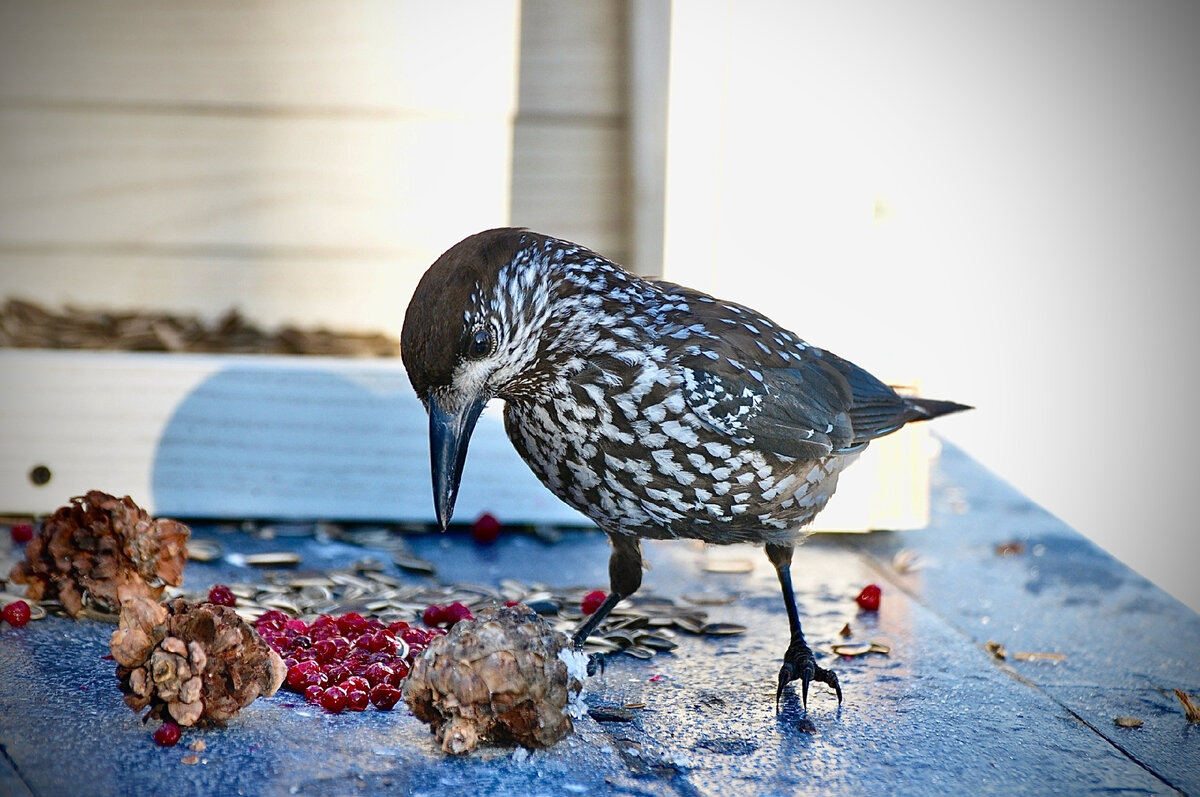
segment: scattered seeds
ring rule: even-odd
[[[736,595],[721,593],[683,593],[680,598],[690,603],[700,606],[710,606],[727,605],[736,601]]]
[[[1035,661],[1039,660],[1050,661],[1062,661],[1067,658],[1065,654],[1054,652],[1016,652],[1011,655],[1013,659],[1019,661]]]
[[[995,641],[990,640],[985,643],[985,648],[995,659],[1003,660],[1007,658],[1007,652],[1004,646],[1000,643]]]
[[[197,755],[193,754],[189,754],[182,757],[181,762],[188,765],[194,765],[198,763],[200,759]]]
[[[906,548],[897,551],[893,557],[892,562],[893,567],[897,573],[902,574],[910,573],[920,569],[923,565],[919,555],[915,550]]]
[[[1127,716],[1118,716],[1113,719],[1115,726],[1126,728],[1137,728],[1144,725],[1144,720],[1135,717]]]
[[[1025,544],[1020,541],[1012,541],[995,545],[995,555],[1000,557],[1017,556],[1025,553]]]
[[[222,554],[222,549],[219,543],[211,540],[205,540],[189,539],[187,546],[187,553],[189,560],[200,562],[210,562],[218,560]]]
[[[242,559],[246,565],[261,567],[282,567],[298,565],[301,561],[301,555],[294,553],[280,551],[245,555]]]
[[[748,559],[716,559],[705,562],[702,568],[705,572],[725,574],[739,574],[752,572],[754,568],[754,563]]]
[[[196,739],[189,746],[192,751],[197,752],[204,752],[206,749],[206,744],[203,739]]]
[[[598,722],[607,723],[630,723],[635,721],[635,713],[626,707],[608,706],[597,706],[588,709],[588,713],[591,718]]]
[[[856,657],[865,655],[871,653],[877,653],[885,656],[890,654],[890,646],[886,644],[874,641],[865,643],[839,644],[831,645],[831,651],[836,655],[846,657]]]
[[[1200,705],[1187,693],[1179,689],[1174,689],[1174,694],[1181,704],[1188,722],[1200,722]]]
[[[839,635],[843,638],[849,638],[853,633],[850,625],[847,621],[839,632]]]

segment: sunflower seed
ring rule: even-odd
[[[665,651],[673,650],[678,647],[677,643],[660,635],[650,634],[642,634],[636,638],[636,643],[641,646],[654,650]]]
[[[711,622],[703,625],[701,629],[701,633],[711,636],[722,636],[743,634],[748,630],[746,626],[733,623],[723,622]]]
[[[211,562],[220,559],[222,552],[220,544],[214,541],[203,539],[189,539],[186,546],[187,550],[188,559],[192,561],[205,562]]]
[[[301,555],[291,552],[279,551],[245,555],[242,560],[248,565],[258,567],[277,567],[298,565],[301,561]]]
[[[754,567],[754,563],[750,560],[746,559],[717,559],[705,562],[702,568],[705,572],[713,573],[732,574],[748,573],[753,571]]]
[[[397,553],[393,555],[393,563],[405,571],[430,575],[434,575],[437,569],[428,561],[406,554]]]

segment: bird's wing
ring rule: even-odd
[[[717,300],[695,290],[664,282],[657,283],[677,315],[664,314],[660,331],[662,340],[677,341],[675,363],[681,371],[685,401],[702,422],[735,440],[796,458],[814,458],[856,450],[912,420],[930,417],[929,413],[912,404],[862,368],[827,351],[808,344],[748,307]]]
[[[888,433],[919,416],[903,398],[864,370],[836,356],[811,347],[800,357],[793,356],[789,367],[756,368],[749,366],[731,367],[727,361],[713,360],[702,353],[679,358],[684,384],[684,399],[695,414],[706,424],[740,442],[796,458],[814,458],[856,450],[874,438]]]

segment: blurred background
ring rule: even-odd
[[[612,0],[459,2],[285,0],[181,2],[142,0],[0,0],[0,300],[219,316],[234,306],[253,321],[398,334],[410,293],[424,268],[452,243],[480,229],[513,223],[583,243],[642,274],[660,275],[758,308],[810,341],[850,358],[883,378],[980,408],[939,422],[937,432],[1194,609],[1200,609],[1196,520],[1186,496],[1196,481],[1197,272],[1200,219],[1200,3],[1075,0],[957,3]]]

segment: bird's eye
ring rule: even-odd
[[[472,336],[468,348],[468,355],[474,359],[479,359],[485,357],[490,354],[493,348],[493,344],[492,337],[489,331],[481,328],[476,330]]]

